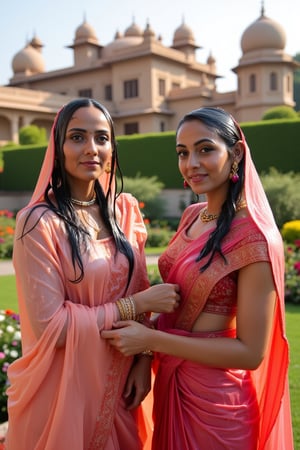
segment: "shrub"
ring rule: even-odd
[[[143,212],[144,216],[152,220],[152,219],[163,216],[164,210],[164,201],[158,197],[164,186],[162,182],[156,176],[148,177],[141,176],[139,173],[134,178],[130,178],[125,176],[123,177],[124,189],[125,192],[129,192],[135,197],[143,204]],[[118,182],[119,185],[119,179]]]
[[[167,228],[163,228],[157,227],[147,226],[148,237],[146,243],[146,247],[166,247],[169,242],[174,233],[174,232]]]
[[[8,420],[7,411],[7,398],[6,391],[8,386],[7,375],[7,369],[11,363],[21,356],[21,336],[19,318],[17,314],[10,310],[0,310],[0,423],[6,422]]]
[[[19,131],[19,141],[21,145],[34,144],[43,144],[47,143],[47,136],[46,129],[44,128],[39,128],[38,126],[34,125],[23,126]]]
[[[148,277],[150,282],[151,287],[153,285],[162,283],[162,279],[160,275],[160,273],[157,266],[151,266],[147,268]]]
[[[282,226],[281,232],[283,239],[288,243],[293,243],[298,240],[300,241],[300,220],[292,220],[294,221],[287,222]]]
[[[298,117],[297,112],[291,107],[284,105],[280,106],[278,106],[271,108],[265,112],[262,118],[262,120],[284,119],[297,119]]]
[[[300,183],[300,174],[291,172],[283,173],[278,172],[275,168],[271,168],[268,173],[263,173],[261,176],[261,180],[267,196],[278,227],[281,228],[285,222],[298,219],[300,216],[300,191],[299,187]]]

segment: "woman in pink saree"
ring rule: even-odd
[[[146,440],[146,429],[140,404],[150,389],[150,359],[146,354],[127,358],[110,346],[100,335],[101,330],[110,329],[116,320],[129,319],[147,321],[146,311],[172,312],[177,303],[176,287],[171,284],[149,287],[144,252],[146,232],[136,199],[129,194],[116,195],[115,171],[119,169],[116,144],[111,116],[103,106],[91,99],[76,99],[63,107],[57,115],[38,181],[30,203],[18,213],[13,259],[15,269],[20,312],[23,356],[9,367],[8,375],[10,383],[8,394],[9,427],[6,442],[6,450],[94,450],[140,450]]]
[[[207,201],[191,205],[184,211],[177,232],[159,261],[160,272],[165,282],[179,284],[182,304],[172,314],[160,314],[156,322],[157,331],[129,321],[116,324],[116,330],[102,332],[112,345],[126,355],[135,354],[146,348],[156,352],[154,367],[155,373],[153,421],[154,425],[152,450],[293,450],[288,380],[288,345],[285,333],[284,308],[284,257],[282,241],[241,129],[229,114],[218,108],[201,108],[186,115],[179,124],[176,135],[176,146],[180,170],[185,182],[197,195],[206,194]]]

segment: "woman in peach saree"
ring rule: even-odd
[[[140,404],[150,389],[150,359],[146,354],[135,357],[124,357],[100,337],[101,330],[111,328],[114,321],[126,318],[145,320],[144,313],[153,310],[167,311],[173,309],[177,296],[174,285],[149,286],[144,253],[146,232],[136,199],[129,194],[115,195],[115,173],[118,168],[117,150],[112,121],[108,112],[102,105],[91,99],[76,99],[63,107],[57,115],[38,181],[29,205],[18,213],[13,258],[16,276],[21,326],[23,356],[11,365],[8,372],[9,381],[8,398],[9,425],[6,440],[6,450],[90,450],[94,449],[113,450],[141,449],[147,436]]]
[[[156,329],[149,329],[130,321],[116,324],[120,328],[101,333],[112,345],[126,355],[136,354],[142,349],[148,348],[155,352],[155,374],[153,418],[154,426],[152,450],[293,450],[293,444],[288,383],[288,345],[285,333],[284,308],[284,255],[282,241],[241,129],[229,114],[218,108],[201,108],[186,115],[177,127],[176,142],[180,173],[196,195],[206,194],[207,202],[192,204],[184,211],[177,232],[159,261],[160,274],[165,282],[179,284],[182,303],[172,314],[161,314],[156,321]]]

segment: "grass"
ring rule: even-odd
[[[300,450],[300,354],[299,350],[300,336],[300,329],[299,325],[300,321],[300,305],[286,304],[286,323],[287,335],[290,345],[290,352],[291,358],[289,372],[289,378],[291,398],[292,418],[293,422],[294,442],[295,450]],[[18,313],[18,307],[14,275],[0,276],[0,309],[11,309]],[[152,253],[147,254],[155,254],[160,252],[155,251]]]
[[[149,256],[152,255],[159,255],[164,251],[165,247],[145,247],[145,252],[146,256],[149,255]]]
[[[290,356],[289,379],[291,399],[292,419],[293,423],[294,443],[295,450],[300,450],[300,353],[299,349],[300,339],[300,330],[299,326],[300,318],[300,305],[286,304],[286,329],[290,347]]]
[[[18,306],[16,289],[15,282],[15,276],[13,275],[6,275],[4,276],[0,276],[0,309],[10,309],[16,312],[18,312]]]

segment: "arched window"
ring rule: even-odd
[[[273,72],[270,75],[270,90],[272,91],[276,91],[278,88],[278,82],[277,73]]]
[[[256,92],[256,76],[255,74],[251,74],[249,80],[249,89],[251,93]]]

